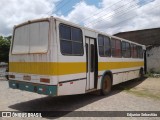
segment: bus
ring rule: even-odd
[[[110,93],[112,86],[123,82],[143,76],[144,70],[144,56],[145,46],[128,40],[106,34],[105,32],[101,32],[81,26],[65,20],[59,18],[53,17],[48,17],[50,18],[45,18],[27,21],[27,22],[14,26],[13,35],[9,56],[9,87],[14,89],[18,89],[31,92],[52,96],[72,95],[77,94],[82,94],[95,91],[100,91],[100,95],[106,95]]]

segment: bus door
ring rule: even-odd
[[[97,78],[96,80],[97,76],[97,58],[98,60],[97,55],[97,50],[95,39],[88,37],[85,38],[86,42],[86,61],[87,65],[86,63],[87,71],[87,77],[86,90],[90,90],[96,88],[97,86]]]

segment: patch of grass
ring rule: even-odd
[[[158,78],[160,77],[160,73],[158,72],[149,72],[143,76],[145,76],[145,77]]]
[[[141,97],[147,97],[152,98],[158,100],[160,100],[160,94],[158,94],[152,91],[150,91],[146,89],[142,90],[136,89],[132,89],[128,90],[125,90],[126,92],[134,94]]]
[[[154,77],[153,74],[155,73],[149,72],[143,76],[148,77]]]

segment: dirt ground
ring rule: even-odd
[[[58,97],[49,97],[44,95],[40,95],[38,94],[14,89],[10,89],[8,86],[8,81],[4,80],[0,80],[0,111],[70,111],[66,114],[56,118],[57,119],[87,119],[85,120],[92,119],[106,119],[105,117],[65,117],[66,115],[71,113],[75,111],[160,111],[160,78],[145,78],[143,79],[137,79],[122,83],[113,87],[112,90],[111,94],[108,96],[101,96],[96,94],[98,93],[94,93],[79,95],[64,96]],[[156,117],[107,117],[107,119],[112,120],[126,120],[130,119],[135,120],[139,119],[142,120],[159,120],[160,118]],[[14,118],[0,118],[1,119],[9,119],[9,120]],[[22,118],[25,119],[31,119],[35,120],[35,118]],[[41,118],[44,119],[52,119],[50,118]],[[22,119],[20,118],[15,118],[18,119]]]
[[[125,91],[133,94],[138,96],[145,97],[153,99],[160,100],[160,78],[147,78],[146,80],[142,81],[143,82],[130,89],[128,86],[128,88],[124,86],[122,87],[126,90]]]

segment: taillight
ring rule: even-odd
[[[59,86],[62,86],[64,84],[60,83],[59,82]]]
[[[31,80],[31,76],[23,76],[23,80]]]
[[[50,83],[50,79],[44,78],[40,78],[40,82]]]
[[[11,78],[15,79],[15,75],[9,75],[9,78]]]

